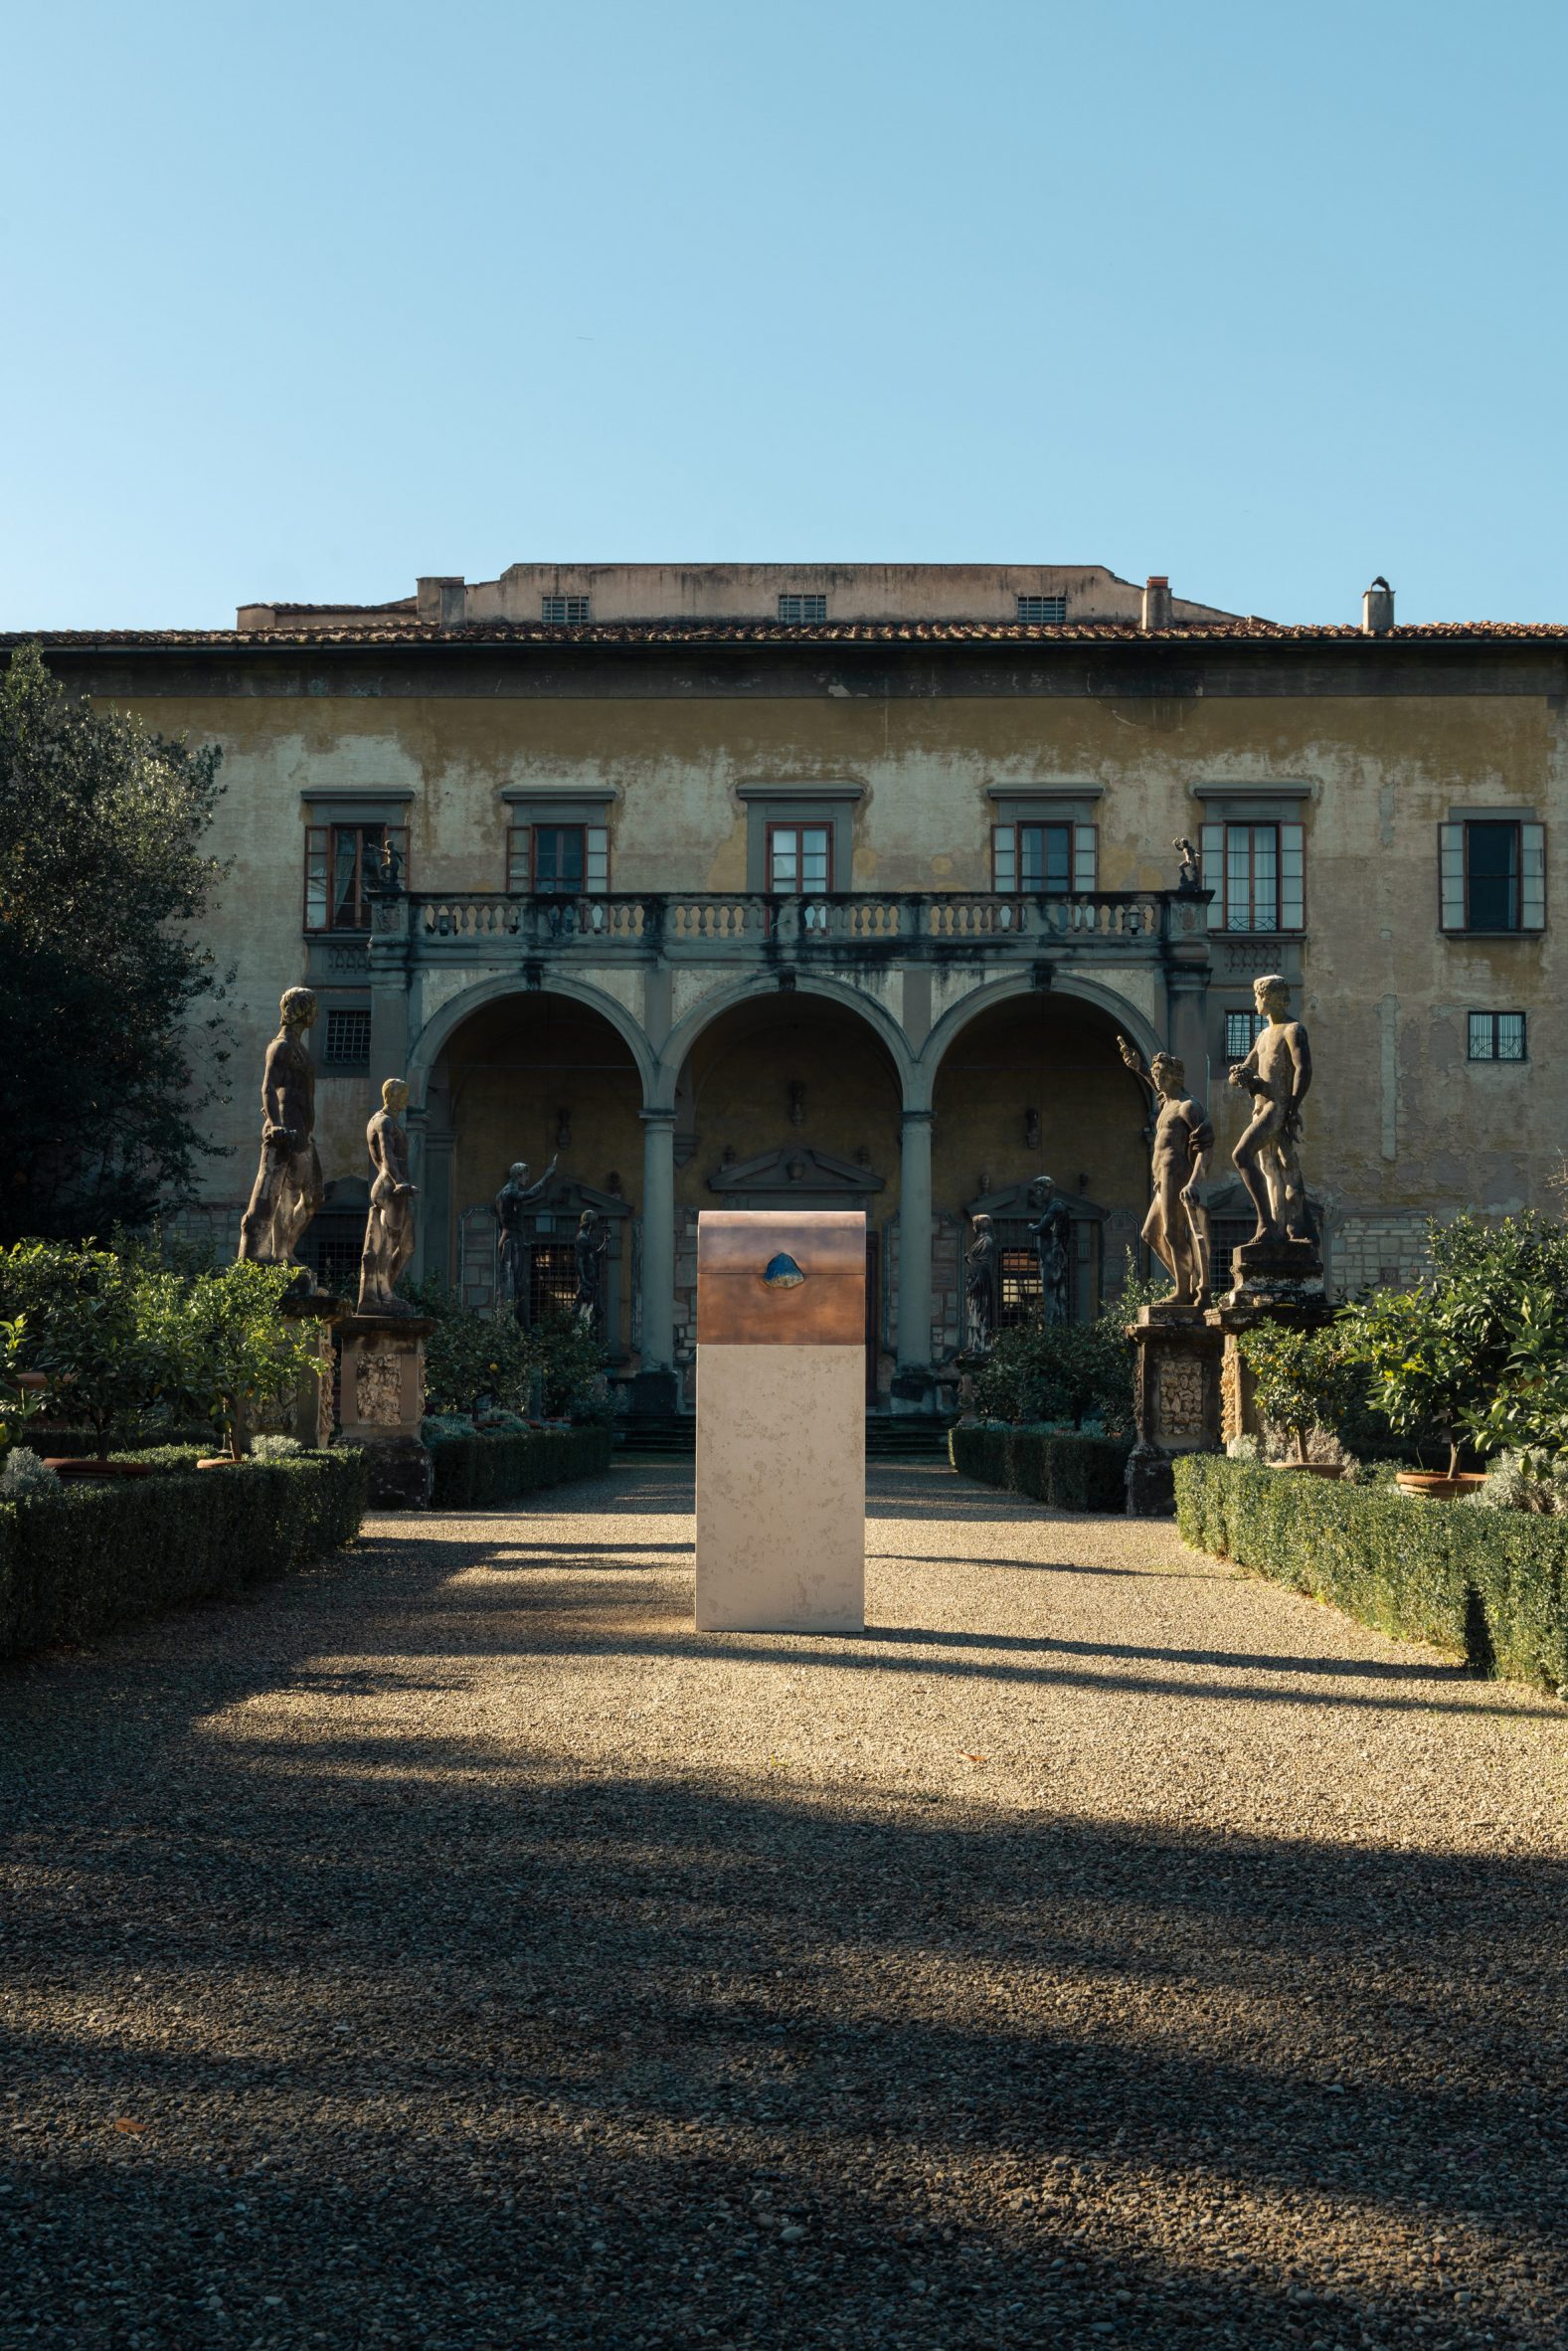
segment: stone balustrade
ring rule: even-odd
[[[448,961],[513,948],[519,955],[576,954],[596,960],[618,956],[716,962],[766,951],[832,958],[882,954],[903,961],[940,960],[947,954],[1019,956],[1054,948],[1074,954],[1156,955],[1174,941],[1197,942],[1207,933],[1207,903],[1202,896],[1174,891],[1101,891],[1046,896],[976,892],[835,893],[818,896],[780,896],[761,893],[634,893],[511,896],[499,893],[430,892],[383,898],[375,907],[375,938],[405,942],[418,960]]]

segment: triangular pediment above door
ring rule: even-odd
[[[718,1168],[708,1178],[708,1189],[722,1196],[767,1194],[771,1197],[803,1198],[827,1194],[865,1199],[885,1188],[885,1179],[863,1165],[805,1147],[786,1147]]]

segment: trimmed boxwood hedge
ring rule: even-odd
[[[0,1656],[81,1640],[102,1628],[202,1598],[235,1597],[247,1586],[291,1571],[355,1539],[367,1500],[365,1457],[348,1448],[227,1469],[197,1472],[190,1448],[166,1448],[156,1462],[161,1475],[114,1484],[69,1483],[60,1494],[0,1506]]]
[[[439,1436],[428,1440],[435,1472],[432,1507],[438,1510],[458,1510],[502,1503],[533,1492],[609,1470],[612,1438],[608,1426],[584,1426],[486,1434]]]
[[[949,1433],[949,1454],[953,1467],[962,1474],[1057,1508],[1097,1514],[1125,1511],[1129,1441],[1023,1427],[955,1426]]]
[[[1462,1653],[1475,1670],[1557,1689],[1568,1684],[1568,1521],[1407,1496],[1390,1487],[1348,1486],[1211,1455],[1192,1454],[1174,1463],[1178,1531],[1188,1543],[1327,1601],[1384,1632]]]

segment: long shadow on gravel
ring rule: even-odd
[[[258,1687],[353,1694],[391,1686],[374,1666],[300,1673],[288,1661],[341,1649],[437,1668],[465,1652],[443,1557],[405,1547],[269,1595],[249,1645],[211,1614],[0,1686],[23,1770],[6,1799],[10,1860],[0,1923],[11,2155],[0,2205],[0,2342],[138,2351],[189,2346],[418,2345],[422,2351],[831,2346],[940,2351],[1057,2345],[1555,2345],[1562,2339],[1567,1872],[1534,1864],[938,1811],[929,1816],[709,1779],[570,1778],[571,1757],[334,1729],[317,1711],[308,1741],[193,1738],[190,1724]],[[424,1660],[408,1657],[411,1602],[431,1601]],[[1259,2262],[1259,2235],[1295,2252]]]

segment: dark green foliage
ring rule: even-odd
[[[165,1448],[157,1476],[108,1484],[70,1484],[59,1496],[0,1506],[0,1656],[79,1641],[106,1627],[200,1599],[235,1597],[248,1586],[294,1570],[355,1539],[365,1510],[365,1456],[354,1448],[197,1472],[191,1448]]]
[[[1170,1293],[1168,1281],[1141,1278],[1129,1251],[1122,1283],[1093,1322],[1078,1324],[1032,1324],[1001,1330],[975,1382],[975,1406],[982,1417],[1016,1423],[1066,1423],[1080,1428],[1086,1420],[1098,1420],[1108,1432],[1131,1431],[1132,1424],[1132,1347],[1126,1334],[1140,1307]]]
[[[160,1201],[188,1196],[202,1142],[202,1113],[214,1097],[192,1079],[190,1019],[214,984],[210,957],[189,930],[206,910],[221,868],[198,850],[217,799],[218,753],[163,740],[136,720],[67,697],[31,645],[16,652],[0,682],[0,995],[6,1029],[5,1168],[0,1192],[0,1241],[29,1234],[75,1238],[145,1220]],[[213,1068],[226,1057],[213,1039]]]
[[[545,1486],[564,1486],[570,1478],[597,1478],[610,1467],[610,1434],[609,1428],[532,1428],[501,1436],[431,1437],[429,1454],[436,1467],[436,1489],[430,1500],[433,1511],[481,1510],[487,1503],[511,1502],[520,1494],[538,1494]]]
[[[1174,1463],[1178,1529],[1188,1543],[1331,1603],[1389,1635],[1428,1642],[1465,1656],[1476,1670],[1556,1689],[1568,1683],[1568,1520],[1407,1497],[1390,1486],[1349,1486],[1210,1455],[1188,1455]]]
[[[1098,1514],[1125,1510],[1128,1440],[1028,1428],[955,1427],[949,1437],[950,1461],[959,1473],[1056,1508]]]
[[[431,1413],[469,1415],[483,1398],[525,1416],[535,1404],[545,1417],[584,1420],[610,1417],[602,1377],[607,1357],[602,1343],[561,1316],[527,1330],[472,1308],[448,1285],[437,1280],[404,1284],[406,1296],[436,1323],[426,1345],[426,1406]]]

